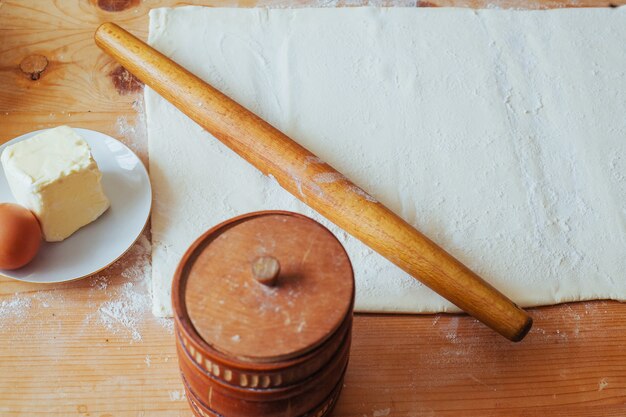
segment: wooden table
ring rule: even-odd
[[[626,416],[626,304],[602,301],[578,303],[530,310],[536,323],[528,337],[519,344],[510,343],[465,315],[398,316],[356,315],[351,362],[335,416]],[[109,417],[136,416],[191,416],[178,374],[171,321],[154,318],[150,312],[147,261],[149,232],[125,257],[97,276],[71,283],[41,286],[0,278],[0,416],[64,416]],[[104,0],[0,1],[0,142],[29,131],[64,124],[98,130],[126,141],[146,160],[147,152],[140,85],[95,47],[91,37],[98,24],[112,19],[145,39],[147,32],[147,11],[152,7],[180,4],[175,1]],[[606,0],[534,0],[530,2],[507,0],[496,3],[502,7],[540,8],[566,6],[610,6]],[[484,0],[438,0],[420,5],[488,7]],[[43,55],[48,60],[44,70],[29,68],[25,57]],[[197,2],[212,5],[253,6],[256,0]],[[258,4],[283,5],[303,3],[265,0]],[[44,66],[42,58],[34,64]]]

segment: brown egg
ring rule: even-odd
[[[41,243],[41,229],[38,221],[34,214],[29,210],[17,204],[5,203],[0,203],[0,269],[17,269],[27,264],[34,258],[38,251]]]

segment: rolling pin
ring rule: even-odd
[[[96,30],[94,38],[97,45],[129,71],[218,139],[266,175],[272,175],[282,187],[337,225],[454,304],[510,340],[519,342],[532,327],[532,319],[527,313],[448,253],[326,163],[265,121],[131,34],[113,23],[104,23]]]

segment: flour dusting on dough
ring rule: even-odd
[[[626,229],[626,74],[623,70],[626,8],[562,9],[545,11],[483,10],[444,8],[363,8],[241,9],[185,7],[150,11],[149,43],[263,118],[316,155],[300,162],[312,173],[328,163],[360,187],[351,190],[371,202],[380,201],[520,305],[527,306],[594,298],[625,299]],[[281,209],[303,213],[328,226],[346,248],[356,273],[356,311],[422,312],[435,311],[450,312],[458,309],[296,199],[220,143],[150,89],[145,89],[151,172],[155,201],[152,217],[154,312],[163,315],[171,314],[169,289],[173,272],[184,251],[199,234],[225,219],[254,210]],[[323,200],[322,189],[345,178],[333,172],[318,174],[311,183],[299,183],[295,173],[284,172],[296,195]],[[568,339],[576,335],[546,332],[546,337]]]

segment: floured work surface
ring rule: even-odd
[[[516,11],[449,9],[242,9],[180,8],[151,11],[149,43],[265,119],[334,166],[520,304],[526,306],[593,298],[626,299],[626,90],[626,9],[569,9],[549,11]],[[146,94],[151,178],[156,196],[152,218],[154,313],[170,315],[169,288],[175,265],[191,242],[206,229],[237,214],[264,209],[295,210],[328,223],[197,126],[148,88]],[[454,307],[338,228],[330,226],[346,247],[354,265],[357,288],[357,310],[411,312],[454,311]]]

